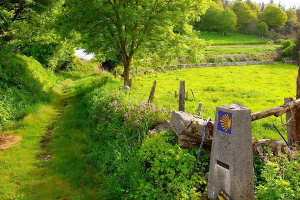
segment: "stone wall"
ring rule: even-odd
[[[164,69],[171,70],[187,68],[191,68],[208,67],[213,67],[218,66],[216,67],[234,66],[240,66],[253,65],[268,64],[272,64],[275,62],[273,61],[245,61],[241,62],[231,62],[213,63],[208,63],[190,64],[182,64],[175,66],[168,66],[164,67]]]

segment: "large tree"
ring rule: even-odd
[[[107,58],[112,58],[121,53],[124,67],[124,84],[128,86],[131,64],[135,55],[144,55],[146,59],[148,53],[161,52],[166,52],[164,56],[173,51],[173,47],[182,47],[176,49],[177,51],[186,49],[186,53],[192,52],[190,47],[195,47],[194,50],[197,51],[197,43],[201,41],[195,37],[198,35],[192,30],[191,25],[193,22],[199,20],[199,16],[203,14],[208,7],[211,0],[139,0],[66,0],[65,8],[66,8],[64,17],[65,21],[65,30],[70,31],[71,27],[81,34],[83,44],[87,51],[100,52]],[[161,51],[161,49],[167,49],[167,51]]]
[[[298,20],[297,14],[295,9],[289,8],[289,9],[285,11],[288,18],[287,20],[287,24],[293,25],[297,24]]]
[[[217,31],[218,29],[218,25],[220,18],[220,16],[224,9],[222,3],[221,4],[217,2],[213,2],[209,8],[208,9],[206,13],[201,17],[201,22],[200,20],[199,26],[200,30],[209,31]]]
[[[284,26],[287,20],[287,16],[285,12],[279,7],[273,4],[268,4],[270,5],[266,6],[262,12],[262,18],[265,23],[270,27],[277,27]]]
[[[236,30],[237,18],[235,14],[231,9],[227,8],[221,13],[220,18],[218,22],[218,31],[224,34],[225,36],[228,33],[234,32]]]
[[[257,14],[256,10],[253,11],[250,6],[246,3],[241,1],[236,1],[233,6],[232,9],[235,14],[236,14],[237,18],[237,25],[238,29],[243,30],[245,29],[247,25],[256,23],[257,21]]]

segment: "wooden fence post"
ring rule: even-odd
[[[293,119],[294,117],[291,111],[287,111],[286,114],[286,121],[287,131],[287,135],[288,145],[292,145],[294,141],[293,142],[294,135],[293,137],[294,133],[295,119]],[[294,98],[289,97],[291,98],[284,98],[284,104],[288,103],[294,100],[292,99]]]
[[[197,112],[197,116],[200,116],[202,107],[202,103],[200,101],[198,107]]]
[[[295,115],[295,125],[294,136],[293,138],[294,142],[299,143],[300,143],[300,107],[296,107],[295,110],[294,117]],[[296,84],[297,89],[296,94],[296,100],[300,98],[300,68],[298,68],[298,72]]]
[[[148,102],[148,103],[152,103],[153,99],[154,99],[154,95],[156,86],[156,79],[153,83],[149,97]]]
[[[195,97],[194,93],[191,87],[190,91],[191,90],[193,97],[194,99]]]
[[[179,96],[179,111],[185,111],[185,81],[180,81]]]

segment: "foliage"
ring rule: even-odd
[[[194,175],[190,181],[188,177],[191,172],[191,167],[195,163],[195,158],[193,155],[189,154],[187,150],[181,149],[179,145],[174,145],[171,143],[177,140],[171,135],[172,133],[167,132],[154,135],[144,141],[139,151],[138,157],[143,167],[144,173],[146,174],[140,181],[140,187],[134,196],[135,199],[197,199],[201,198],[201,193],[199,192],[199,188],[205,189],[206,182],[204,177],[205,173],[204,168]],[[202,166],[206,166],[208,164],[202,160]]]
[[[216,31],[218,30],[218,26],[221,14],[223,11],[224,10],[223,7],[218,4],[214,2],[213,2],[206,12],[202,17],[201,15],[201,20],[199,24],[198,25],[200,30],[209,31]]]
[[[287,16],[285,12],[279,7],[273,4],[270,4],[264,8],[262,12],[262,18],[265,23],[270,27],[277,27],[285,25],[285,24],[287,20]]]
[[[296,11],[294,9],[290,8],[289,9],[285,11],[288,19],[287,18],[287,23],[293,25],[297,24],[298,20]]]
[[[293,50],[295,45],[294,46],[294,41],[290,40],[286,40],[282,41],[280,49],[281,47],[282,51],[282,56],[285,57],[291,57],[292,53]]]
[[[83,60],[78,58],[74,58],[70,65],[69,63],[67,70],[69,71],[82,72],[84,72],[86,74],[90,74],[94,72],[98,72],[100,69],[97,67],[101,66],[100,64],[92,60]]]
[[[265,22],[261,22],[257,25],[257,29],[256,31],[257,35],[262,36],[262,37],[267,35],[268,33],[268,26]]]
[[[199,19],[199,15],[203,14],[211,0],[202,0],[194,1],[190,0],[178,1],[151,1],[147,0],[139,1],[87,1],[66,0],[64,15],[60,18],[65,21],[65,30],[68,32],[74,29],[81,34],[84,47],[88,52],[101,52],[107,59],[114,58],[121,53],[124,67],[124,84],[128,85],[129,79],[129,72],[134,56],[138,59],[142,59],[147,58],[152,55],[163,57],[171,61],[174,55],[177,58],[183,55],[194,53],[195,49],[199,49],[203,44],[202,40],[197,39],[196,33],[189,24]]]
[[[257,15],[256,11],[253,12],[250,6],[245,2],[240,1],[236,1],[234,4],[232,9],[235,14],[236,14],[237,18],[237,26],[239,30],[245,30],[246,26],[246,25],[256,23],[257,21]]]
[[[283,153],[283,149],[279,148],[278,153],[274,154],[271,152],[266,153],[266,156],[264,156],[264,160],[265,164],[263,173],[260,175],[264,178],[256,188],[257,190],[257,194],[256,199],[300,199],[299,178],[300,174],[299,172],[300,162],[299,151],[294,147],[291,149],[285,149]]]
[[[1,99],[0,108],[0,127],[2,128],[7,122],[16,120],[24,116],[29,106],[37,102],[47,100],[47,95],[45,95],[56,82],[56,78],[53,73],[49,71],[44,69],[41,64],[31,58],[26,57],[18,55],[9,54],[1,58],[0,67],[0,95]]]
[[[140,103],[135,103],[136,93],[133,97],[131,92],[121,91],[114,90],[115,83],[108,83],[106,86],[95,90],[89,95],[84,98],[89,100],[89,111],[92,118],[97,129],[93,134],[93,151],[87,156],[91,159],[96,157],[97,163],[105,168],[108,176],[103,184],[107,186],[107,190],[110,191],[109,197],[113,199],[119,198],[142,199],[175,199],[178,197],[184,199],[199,199],[206,186],[204,174],[207,170],[207,163],[208,157],[204,155],[196,172],[191,180],[187,178],[192,169],[195,158],[193,151],[189,152],[180,148],[173,132],[168,131],[164,133],[154,134],[150,130],[157,124],[170,117],[168,112],[164,109],[160,109],[144,100]]]
[[[237,22],[237,18],[233,11],[227,8],[221,13],[219,18],[218,23],[219,32],[223,33],[223,35],[234,32],[236,29]]]

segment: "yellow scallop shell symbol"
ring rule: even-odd
[[[224,130],[226,131],[231,129],[231,120],[228,114],[224,114],[226,115],[223,115],[221,119],[220,118],[221,125],[223,129]]]

